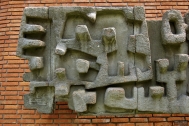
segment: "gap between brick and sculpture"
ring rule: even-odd
[[[26,108],[35,109],[42,113],[52,113],[53,111],[55,102],[62,101],[68,102],[69,108],[81,114],[118,114],[151,113],[189,113],[189,99],[187,86],[189,81],[187,77],[188,73],[188,44],[189,36],[188,32],[189,16],[187,12],[183,18],[180,12],[176,10],[170,10],[164,13],[161,21],[146,21],[145,15],[145,11],[143,7],[27,7],[24,11],[21,23],[20,31],[17,50],[17,56],[29,60],[30,73],[25,73],[23,79],[30,82],[30,93],[24,96],[24,104]]]

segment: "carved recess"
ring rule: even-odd
[[[146,21],[145,15],[145,11],[143,7],[120,7],[116,8],[112,7],[107,8],[103,7],[45,7],[43,8],[25,8],[21,24],[20,33],[17,51],[17,55],[22,58],[29,60],[29,66],[32,73],[25,73],[23,77],[25,81],[30,81],[30,93],[24,96],[24,104],[26,108],[35,109],[42,113],[52,113],[55,101],[67,101],[70,109],[74,110],[81,114],[112,114],[135,113],[189,113],[188,105],[189,101],[186,90],[188,79],[187,80],[188,62],[186,36],[187,24],[185,24],[180,12],[175,10],[166,11],[161,21]],[[188,14],[186,14],[186,23],[188,23]]]

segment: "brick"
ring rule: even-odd
[[[99,2],[104,3],[102,2],[106,2],[106,0],[91,0],[91,2],[95,2],[95,3]]]
[[[92,123],[106,123],[110,122],[110,119],[92,119]]]
[[[8,114],[3,116],[5,117],[3,118],[8,119],[12,119],[10,118],[14,119],[18,119],[21,118],[21,115],[16,115]]]
[[[123,0],[123,2],[139,2],[139,0]]]
[[[0,91],[4,91],[5,89],[5,87],[0,87]]]
[[[177,5],[177,2],[161,2],[161,5],[165,5],[166,6],[170,5],[175,6]]]
[[[25,119],[36,119],[40,118],[40,115],[22,115],[22,118]]]
[[[136,123],[136,126],[153,126],[153,123]]]
[[[44,124],[48,123],[52,123],[54,121],[50,119],[38,119],[34,121],[36,122],[34,123],[46,123]]]
[[[41,3],[55,3],[57,1],[55,0],[41,0]]]
[[[8,99],[13,100],[17,100],[15,99],[19,100],[17,99],[22,99],[22,96],[5,96],[5,99],[10,100]]]
[[[109,3],[95,3],[95,6],[99,6],[104,7],[111,6],[111,4]]]
[[[71,123],[72,122],[71,119],[54,119],[54,123]]]
[[[166,118],[163,118],[153,117],[148,119],[150,120],[148,121],[153,122],[161,122],[166,121]]]
[[[55,115],[57,113],[68,113],[66,114],[71,113],[72,113],[72,110],[56,110],[54,111]]]
[[[151,13],[161,13],[161,10],[146,10],[146,14]]]
[[[20,114],[34,114],[36,112],[33,110],[18,110],[17,113]]]
[[[42,117],[40,118],[58,118],[60,116],[58,115],[50,115],[44,114],[40,116]]]
[[[15,82],[23,81],[23,78],[14,78],[13,77],[5,79],[9,82],[12,82],[17,81]]]
[[[25,104],[24,103],[24,101],[22,100],[18,100],[18,104],[21,105]]]
[[[9,4],[24,4],[24,1],[9,1]]]
[[[157,122],[159,123],[154,123],[154,126],[172,126],[172,123],[170,122]]]
[[[187,116],[185,117],[189,116],[189,114],[173,114],[170,116]]]
[[[107,0],[107,2],[122,2],[122,0]]]
[[[78,6],[92,6],[90,7],[94,6],[94,3],[78,3]]]
[[[181,10],[185,10],[188,9],[188,6],[173,6],[173,9]]]
[[[77,124],[66,124],[66,126],[77,126]],[[65,126],[65,124],[59,124],[59,126]],[[79,126],[80,126],[80,125],[79,124]],[[89,124],[89,126],[90,126],[90,125]]]
[[[101,115],[97,116],[97,118],[114,118],[116,116],[112,115]]]
[[[155,0],[140,0],[140,2],[155,2]]]
[[[171,114],[153,114],[154,117],[167,117],[171,116]]]
[[[34,123],[34,119],[18,119],[17,122],[20,123]]]
[[[135,126],[135,123],[118,123],[117,126]]]
[[[20,124],[3,124],[3,126],[20,126]]]
[[[17,73],[5,73],[7,74],[2,74],[3,77],[18,77],[20,75]]]
[[[3,114],[12,114],[16,113],[16,110],[1,110],[0,113]]]
[[[74,119],[74,123],[91,123],[91,120],[89,119]]]
[[[110,123],[106,124],[98,124],[98,126],[116,126],[116,124]]]
[[[157,6],[157,9],[163,9],[168,10],[172,9],[172,6]]]
[[[1,124],[10,123],[8,124],[13,124],[17,122],[16,119],[0,119]]]
[[[8,91],[11,91],[16,90],[14,91],[19,91],[23,89],[22,87],[6,87],[7,92]]]
[[[144,3],[128,3],[128,6],[144,6]]]
[[[112,3],[112,7],[113,6],[121,7],[124,6],[122,7],[127,6],[127,3]]]
[[[177,2],[178,5],[185,5],[183,6],[189,5],[189,2]]]
[[[185,120],[184,117],[171,117],[167,118],[167,121],[174,121]]]
[[[58,3],[69,3],[73,2],[73,0],[57,0]]]
[[[19,85],[24,86],[29,86],[30,83],[28,82],[19,82]]]
[[[152,117],[152,114],[135,114],[135,117]]]
[[[21,109],[21,106],[19,105],[4,105],[4,109]]]
[[[129,118],[113,118],[112,117],[111,122],[129,122]]]
[[[132,118],[131,117],[130,122],[148,122],[148,119],[146,118]]]
[[[69,109],[68,105],[59,105],[59,109]]]
[[[4,104],[9,105],[9,104],[14,105],[12,104],[17,104],[17,100],[2,100],[4,101],[0,101],[0,104]]]
[[[18,84],[18,82],[2,82],[2,86],[17,86]]]
[[[19,65],[3,65],[4,68],[9,68],[14,69],[15,68],[19,68]]]
[[[73,118],[71,119],[76,118],[77,118],[77,115],[75,114],[59,114],[59,118]],[[89,118],[90,118],[90,117],[89,116]]]
[[[81,2],[79,3],[84,2],[89,2],[89,0],[74,0],[74,2]]]
[[[14,56],[4,56],[5,61],[6,60],[7,60],[11,59],[9,60],[13,59],[11,60],[16,59],[18,60],[19,59],[20,60],[18,57]]]

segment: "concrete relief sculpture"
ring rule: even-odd
[[[30,73],[25,73],[23,79],[30,82],[30,93],[24,96],[24,104],[26,108],[35,109],[42,113],[52,113],[56,102],[60,101],[64,101],[68,102],[69,108],[81,114],[112,114],[145,113],[189,113],[189,98],[187,94],[188,78],[187,79],[188,65],[188,29],[189,17],[187,13],[185,16],[185,22],[180,12],[175,10],[171,10],[164,13],[162,21],[146,21],[145,15],[145,11],[143,7],[124,7],[120,8],[108,7],[109,8],[101,7],[48,7],[36,8],[32,7],[30,8],[25,8],[21,24],[18,46],[17,51],[17,56],[29,60]]]

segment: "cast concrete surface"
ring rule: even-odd
[[[17,56],[29,60],[30,73],[25,73],[23,79],[30,82],[30,94],[24,95],[24,104],[26,108],[35,109],[42,113],[52,113],[56,101],[67,101],[70,109],[74,110],[80,114],[92,114],[96,115],[105,114],[154,113],[189,113],[189,101],[187,85],[189,80],[188,75],[188,42],[189,36],[188,32],[189,16],[188,12],[184,18],[178,10],[170,10],[164,13],[162,21],[146,21],[144,8],[137,6],[135,7],[29,7],[25,8],[21,23],[17,52]]]

